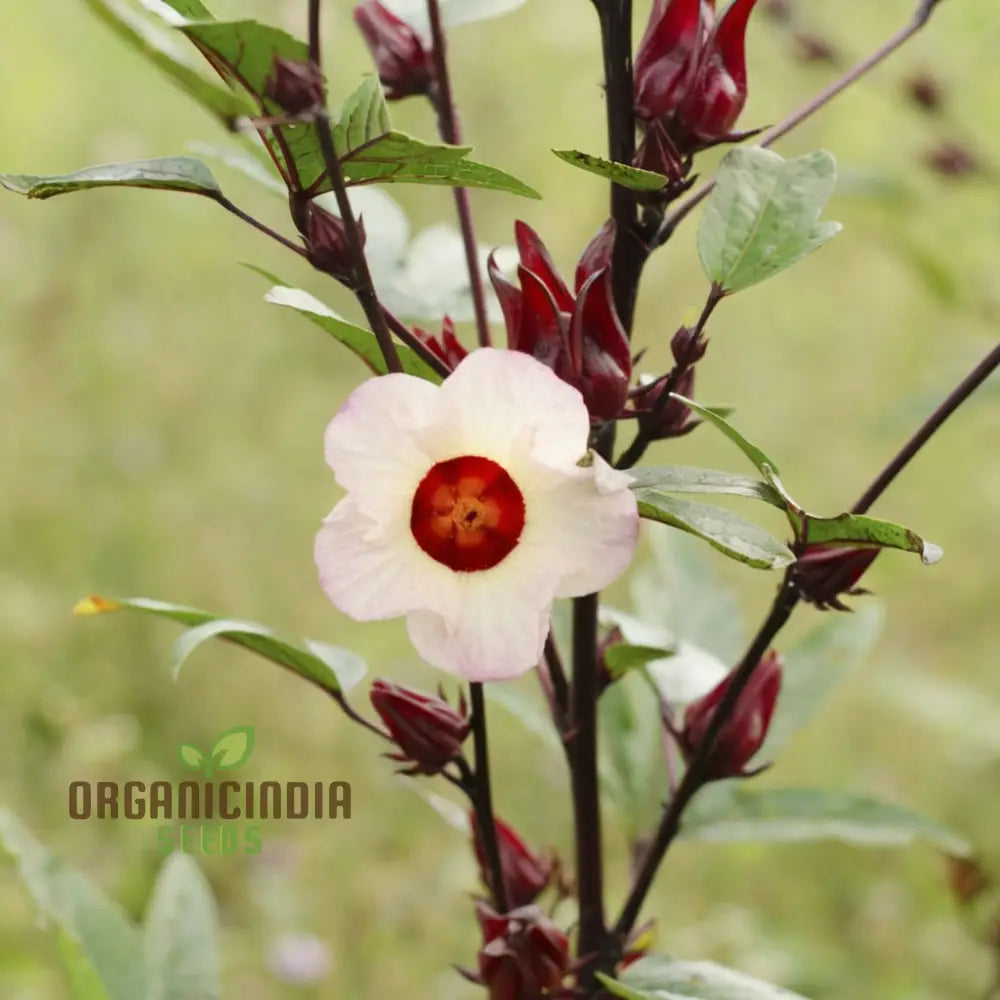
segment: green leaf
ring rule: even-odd
[[[361,679],[366,670],[363,660],[352,652],[311,640],[304,640],[305,649],[299,648],[274,636],[270,629],[257,623],[228,620],[196,608],[143,598],[117,599],[90,597],[79,602],[73,612],[82,615],[93,615],[125,610],[130,610],[171,620],[190,627],[175,644],[173,659],[175,674],[193,651],[210,638],[216,636],[248,649],[306,679],[332,695],[348,690]]]
[[[252,755],[254,744],[254,731],[252,727],[246,726],[238,726],[225,731],[216,741],[211,750],[211,756],[214,766],[220,769],[232,769],[245,763]]]
[[[681,529],[702,539],[727,556],[757,568],[766,569],[780,569],[792,563],[795,557],[787,547],[763,529],[728,510],[711,505],[685,500],[665,494],[653,489],[640,487],[635,490],[640,516]]]
[[[631,1000],[685,1000],[690,997],[699,1000],[806,1000],[802,996],[729,968],[708,961],[685,961],[661,957],[646,957],[631,965],[624,973],[620,982],[604,980],[606,986],[616,995]]]
[[[971,848],[962,838],[933,821],[904,807],[853,794],[815,789],[774,789],[752,794],[727,783],[709,786],[698,794],[685,814],[680,834],[681,839],[703,842],[725,843],[766,841],[786,843],[833,839],[864,847],[906,846],[923,839],[950,854],[964,856],[971,853]]]
[[[343,104],[334,120],[334,142],[348,184],[367,183],[421,183],[493,189],[532,198],[541,198],[537,191],[502,170],[466,159],[472,148],[427,143],[390,128],[386,103],[377,79],[368,76]],[[329,184],[324,182],[316,192],[330,190]]]
[[[221,989],[216,907],[210,886],[191,856],[178,852],[168,857],[159,871],[147,912],[144,931],[148,989],[147,1000],[219,1000]]]
[[[193,745],[183,744],[179,748],[179,756],[182,763],[188,767],[197,770],[201,770],[206,762],[206,756],[199,748]]]
[[[803,539],[807,544],[866,543],[885,548],[892,548],[919,554],[925,565],[932,565],[942,557],[941,547],[924,540],[914,532],[898,524],[866,516],[846,513],[832,518],[822,518],[806,513]]]
[[[293,309],[324,330],[354,353],[376,374],[385,374],[388,370],[380,348],[374,334],[341,318],[322,302],[304,290],[279,285],[270,289],[265,296],[266,301],[272,304]],[[396,347],[405,373],[439,384],[443,378],[410,348],[397,342]]]
[[[784,666],[781,691],[765,742],[755,759],[759,762],[772,761],[794,734],[810,720],[831,690],[873,647],[882,628],[884,616],[880,606],[873,602],[866,602],[858,607],[854,614],[830,615],[795,644],[783,649]]]
[[[85,0],[90,9],[120,37],[144,54],[147,58],[229,129],[233,129],[238,118],[255,113],[251,105],[239,96],[203,76],[197,63],[172,32],[140,15],[125,0]]]
[[[21,879],[31,894],[42,916],[53,923],[67,940],[60,947],[75,989],[79,987],[78,996],[93,1000],[101,996],[93,979],[99,980],[109,1000],[135,1000],[147,996],[141,939],[138,929],[118,906],[86,879],[53,856],[33,837],[9,811],[0,808],[0,844],[16,861]]]
[[[203,195],[219,201],[221,191],[211,171],[200,161],[189,157],[169,157],[88,167],[70,174],[41,176],[0,173],[0,186],[33,199],[42,199],[86,189],[104,187],[132,187],[179,191]]]
[[[690,399],[673,392],[671,397],[681,402],[719,430],[734,443],[762,474],[767,474],[767,470],[775,474],[779,471],[776,463],[762,450],[747,439],[727,421],[720,411],[704,407]],[[775,494],[773,483],[769,483],[771,496]]]
[[[59,930],[56,936],[59,953],[69,984],[72,1000],[110,1000],[109,995],[96,969],[79,944],[64,931]]]
[[[697,235],[698,251],[707,277],[727,293],[741,290],[784,270],[827,242],[840,230],[840,223],[817,221],[836,185],[836,164],[834,158],[823,150],[787,161],[774,152],[756,147],[732,149],[724,158],[717,173],[715,187],[705,207]]]
[[[186,147],[192,152],[203,158],[215,161],[239,173],[280,197],[287,203],[288,193],[286,186],[275,171],[272,161],[268,159],[265,151],[261,147],[248,146],[243,149],[232,147],[220,147],[209,143],[197,142],[189,142]]]
[[[784,504],[771,485],[754,478],[712,469],[684,466],[655,466],[629,471],[633,479],[632,488],[646,487],[669,493],[724,494],[761,500],[784,510]]]
[[[601,157],[576,150],[562,149],[552,149],[553,153],[562,160],[585,171],[598,175],[626,188],[641,191],[651,191],[660,190],[667,184],[667,178],[659,173],[614,162]]]
[[[607,649],[604,656],[605,663],[613,679],[618,680],[628,672],[645,666],[651,662],[674,655],[675,649],[662,647],[621,643]]]

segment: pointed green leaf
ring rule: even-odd
[[[214,20],[213,15],[199,0],[139,0],[140,4],[149,10],[159,15],[166,23],[176,26],[182,25],[189,20]]]
[[[655,646],[637,645],[622,643],[608,648],[604,655],[604,661],[613,679],[618,680],[628,672],[645,666],[651,662],[674,655],[675,649]]]
[[[94,992],[93,979],[96,975],[110,1000],[135,1000],[146,996],[146,988],[141,939],[138,929],[119,907],[90,882],[49,853],[8,810],[0,809],[0,846],[15,859],[21,879],[31,894],[42,916],[53,923],[76,948],[63,945],[63,959],[71,964],[70,972],[74,985],[89,989],[88,1000]]]
[[[254,744],[254,729],[249,726],[238,726],[225,731],[216,741],[211,750],[212,761],[218,769],[232,769],[245,763],[252,755]]]
[[[86,189],[104,187],[132,187],[181,191],[207,196],[216,200],[221,196],[221,191],[210,170],[198,160],[188,157],[169,157],[133,162],[109,164],[85,168],[70,174],[41,176],[0,173],[0,186],[33,199],[42,199]]]
[[[201,770],[206,761],[205,755],[197,746],[186,744],[182,744],[179,748],[179,758],[184,765],[195,770]]]
[[[192,56],[189,47],[170,30],[142,16],[129,4],[121,0],[85,0],[90,9],[125,41],[140,51],[182,89],[222,122],[226,128],[232,129],[240,117],[254,114],[253,107],[244,99],[202,75],[199,64]]]
[[[853,794],[815,789],[774,789],[752,793],[726,783],[709,786],[698,794],[685,814],[680,834],[681,839],[720,843],[747,842],[798,842],[834,839],[865,847],[908,846],[919,840],[924,840],[952,855],[964,856],[972,850],[961,837],[937,823],[904,807]]]
[[[562,160],[585,171],[598,175],[626,188],[639,191],[655,191],[664,188],[668,179],[659,173],[614,162],[601,157],[576,150],[564,149],[552,149],[553,153]]]
[[[833,518],[822,518],[806,513],[803,540],[808,544],[871,544],[881,547],[898,549],[919,554],[925,565],[932,565],[942,557],[941,547],[924,540],[913,531],[897,524],[868,516],[845,513]]]
[[[682,403],[718,429],[735,444],[763,475],[768,468],[775,474],[779,471],[776,463],[765,453],[759,448],[753,444],[731,425],[719,411],[704,407],[690,399],[673,392],[670,396]]]
[[[646,487],[669,493],[724,494],[761,500],[784,510],[781,499],[770,485],[754,478],[718,470],[684,466],[656,466],[631,470],[632,488]]]
[[[147,1000],[218,1000],[221,995],[220,970],[216,907],[210,886],[196,863],[189,855],[177,852],[168,857],[158,873],[147,912],[144,931],[148,989]]]
[[[757,147],[733,148],[722,161],[716,177],[716,185],[704,209],[697,236],[699,256],[708,279],[729,293],[758,283],[792,265],[832,238],[841,228],[839,223],[817,221],[836,184],[836,162],[828,152],[820,151],[786,161],[776,153]]]
[[[788,548],[763,529],[728,510],[711,505],[694,502],[665,494],[653,489],[640,487],[635,490],[640,516],[679,528],[700,538],[728,556],[756,568],[780,569],[794,561],[794,556]]]
[[[110,996],[93,964],[78,943],[63,930],[59,930],[56,935],[58,948],[63,967],[65,971],[73,1000],[110,1000]]]
[[[652,956],[641,959],[625,970],[619,982],[604,980],[606,986],[616,995],[629,1000],[745,1000],[806,1000],[802,996],[770,983],[751,977],[732,969],[706,961],[684,961],[664,957]]]
[[[306,651],[274,636],[270,629],[257,623],[228,620],[196,608],[143,598],[113,599],[92,596],[79,602],[73,611],[82,616],[129,610],[167,619],[190,627],[175,644],[173,656],[174,670],[178,672],[187,656],[214,635],[250,650],[306,679],[329,693],[336,694],[349,689],[365,672],[364,663],[356,654],[318,642],[306,640]]]
[[[376,374],[385,374],[388,370],[380,348],[373,333],[344,320],[319,300],[304,290],[279,285],[269,290],[264,298],[269,303],[293,309],[327,332],[354,353]],[[439,384],[443,378],[410,348],[402,344],[396,343],[397,351],[405,373]]]

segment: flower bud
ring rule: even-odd
[[[553,870],[553,862],[532,852],[511,827],[498,818],[494,822],[505,895],[508,907],[514,909],[531,904],[549,883]],[[492,877],[476,815],[474,811],[470,814],[474,848],[483,883],[493,892]]]
[[[671,351],[677,364],[689,367],[697,363],[706,353],[708,342],[700,331],[695,327],[682,326],[676,331],[671,340]]]
[[[353,289],[355,280],[353,257],[350,251],[343,220],[310,201],[306,209],[305,238],[307,258],[315,268],[333,277],[348,287]],[[363,248],[365,241],[364,222],[359,219],[358,224]]]
[[[471,729],[463,696],[457,712],[442,699],[381,680],[375,680],[370,691],[371,702],[387,727],[401,753],[389,755],[390,759],[413,765],[402,773],[430,775],[440,773],[445,766],[461,754],[462,745]]]
[[[422,344],[452,371],[468,353],[466,349],[457,338],[455,334],[454,324],[448,315],[443,318],[441,335],[437,337],[418,327],[413,327],[413,333]]]
[[[840,599],[840,595],[860,595],[868,592],[856,585],[880,552],[879,547],[867,546],[810,545],[799,557],[794,568],[795,580],[802,598],[822,609],[851,610]]]
[[[687,89],[683,101],[678,109],[678,114],[687,130],[702,142],[713,142],[729,137],[747,99],[747,79],[745,53],[745,33],[749,17],[757,0],[735,0],[720,19],[716,21],[706,42],[694,80]]]
[[[635,399],[636,409],[649,414],[658,410],[655,427],[650,440],[664,440],[686,435],[701,423],[701,418],[695,415],[687,405],[673,398],[668,399],[662,407],[656,407],[664,388],[663,382],[653,382],[646,390],[639,393]],[[678,380],[674,392],[688,398],[693,398],[695,376],[695,369],[691,366],[683,372]]]
[[[265,95],[290,114],[296,115],[311,111],[322,106],[325,99],[325,79],[320,68],[311,62],[292,60],[276,56],[273,62],[271,74],[265,82]]]
[[[396,100],[409,96],[428,94],[433,82],[433,63],[430,55],[416,31],[377,0],[366,0],[354,8],[354,18],[365,39],[374,61],[379,78],[388,100]]]
[[[705,775],[707,780],[749,776],[758,772],[760,767],[747,772],[746,766],[762,746],[767,734],[781,685],[782,664],[777,652],[771,651],[761,659],[725,722],[711,751]],[[696,754],[710,726],[716,710],[732,681],[732,672],[711,691],[686,709],[683,730],[679,735],[681,749],[688,762]]]
[[[636,54],[634,71],[635,111],[640,119],[660,119],[672,113],[681,103],[696,67],[703,38],[712,19],[714,0],[705,3],[701,0],[655,0],[645,32]]]
[[[548,993],[559,990],[571,966],[568,937],[536,906],[520,907],[500,916],[484,903],[478,903],[477,914],[483,936],[483,943],[478,956],[478,974],[473,978],[488,988],[490,1000],[539,1000]]]

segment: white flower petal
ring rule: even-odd
[[[492,571],[462,575],[459,615],[452,626],[440,615],[430,611],[412,611],[407,618],[408,633],[418,653],[434,666],[472,681],[500,680],[517,676],[535,667],[541,659],[550,624],[551,600],[545,601],[538,580],[519,573],[501,572],[502,563]]]
[[[526,505],[526,525],[517,549],[530,555],[538,571],[556,574],[555,597],[574,597],[598,591],[616,579],[628,566],[638,539],[639,520],[635,496],[611,469],[603,469],[612,475],[602,483],[597,470],[606,463],[595,455],[593,469],[577,468],[548,488],[532,488],[537,480],[528,473],[521,476]],[[600,490],[613,482],[620,483],[614,493]]]
[[[571,468],[585,453],[590,424],[586,407],[578,391],[562,381],[548,368],[528,355],[514,351],[488,348],[477,350],[468,355],[441,387],[441,405],[447,419],[442,422],[436,445],[440,457],[465,454],[483,455],[507,466],[518,443],[529,442],[534,458],[559,469]]]
[[[439,388],[424,380],[404,374],[388,374],[366,382],[353,391],[341,409],[327,427],[324,440],[326,460],[334,471],[338,482],[350,495],[356,506],[382,524],[404,520],[408,523],[414,490],[433,462],[419,446],[414,433],[434,420]]]
[[[729,671],[725,665],[710,653],[693,644],[681,641],[674,656],[653,661],[648,664],[648,669],[664,699],[672,704],[683,706],[700,698],[716,687]]]
[[[315,558],[319,572],[320,584],[336,607],[357,620],[381,620],[400,616],[418,607],[434,609],[446,622],[454,622],[457,616],[459,596],[458,577],[444,566],[433,561],[419,549],[409,532],[386,531],[365,515],[350,497],[341,501],[324,521],[315,539]]]

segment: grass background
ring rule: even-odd
[[[257,750],[244,777],[352,781],[355,805],[351,821],[265,827],[266,855],[205,860],[221,906],[227,996],[261,1000],[280,997],[474,996],[447,965],[472,961],[476,937],[468,916],[475,869],[462,841],[395,781],[372,740],[297,679],[226,647],[203,651],[176,685],[168,677],[171,626],[125,616],[86,622],[67,613],[82,593],[143,594],[194,604],[363,650],[374,674],[425,686],[436,680],[409,651],[397,622],[361,629],[335,613],[315,586],[310,550],[317,524],[336,498],[320,449],[323,427],[364,370],[299,317],[264,305],[260,279],[235,264],[247,260],[279,271],[353,316],[354,306],[281,250],[205,201],[159,193],[98,191],[39,205],[4,194],[0,208],[0,796],[54,848],[139,914],[158,863],[153,825],[141,822],[72,823],[65,813],[68,780],[180,778],[175,748],[243,723],[256,727]],[[781,145],[786,156],[824,146],[837,155],[844,180],[829,212],[846,230],[822,253],[718,310],[698,398],[737,406],[741,428],[781,458],[786,483],[816,509],[834,511],[851,501],[918,421],[995,340],[1000,300],[997,191],[1000,19],[991,0],[950,0],[906,51]],[[996,668],[1000,490],[996,383],[951,422],[874,511],[912,525],[945,547],[945,560],[929,571],[909,557],[881,558],[869,578],[889,611],[884,638],[767,779],[878,793],[938,817],[1000,861],[1000,673]],[[836,846],[678,847],[648,907],[660,920],[660,946],[688,957],[714,956],[818,998],[971,998],[983,995],[992,960],[955,909],[934,851],[864,851]],[[459,29],[453,39],[454,76],[468,139],[479,158],[521,176],[546,196],[538,203],[474,194],[480,239],[508,242],[514,216],[535,225],[565,270],[604,217],[604,186],[546,153],[551,146],[604,149],[597,22],[584,0],[534,0],[510,19]],[[0,167],[13,172],[64,172],[89,163],[182,153],[190,140],[220,141],[215,125],[74,2],[6,4],[0,68]],[[567,802],[558,770],[510,720],[496,720],[498,808],[535,842],[566,847]],[[66,996],[51,939],[38,931],[32,905],[11,869],[0,867],[0,996],[29,1000]],[[635,327],[651,370],[666,362],[668,335],[705,294],[689,224],[648,266]],[[751,97],[743,124],[770,123],[832,77],[830,66],[800,64],[788,36],[758,14],[750,32]],[[907,19],[910,0],[801,2],[792,5],[803,28],[830,41],[846,65]],[[290,929],[319,936],[333,954],[329,975],[310,988],[278,981],[266,962],[279,934]],[[326,5],[331,92],[345,94],[367,64],[346,4]],[[924,153],[945,137],[971,145],[986,167],[977,178],[947,181],[924,168]],[[738,468],[738,456],[708,431],[655,452],[663,460]],[[741,593],[751,623],[770,601],[773,580],[712,557],[713,568]],[[921,69],[939,76],[948,99],[942,115],[924,116],[905,101],[904,80]],[[253,13],[302,32],[301,2],[218,2],[219,16]],[[395,189],[417,226],[451,212],[444,189]],[[219,170],[229,197],[284,227],[280,202]],[[430,137],[434,124],[425,107],[404,105],[395,116],[400,127]],[[612,892],[624,890],[624,857],[610,824]],[[816,622],[808,609],[793,628]]]

